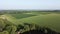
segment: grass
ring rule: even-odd
[[[35,16],[37,15],[29,14],[12,14],[10,15],[18,19],[27,18],[28,17]]]
[[[33,15],[33,13],[31,14],[14,14],[4,15],[7,16],[9,21],[13,22],[15,24],[22,24],[26,22],[27,23],[34,23],[39,25],[40,26],[44,27],[48,27],[58,32],[60,32],[60,14],[53,14],[55,13],[49,14],[39,14],[35,15],[37,14]],[[17,18],[17,19],[16,20],[16,18]]]

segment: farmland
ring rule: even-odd
[[[23,23],[25,22],[30,23],[35,23],[41,26],[48,27],[49,27],[58,31],[60,31],[59,28],[60,30],[59,26],[60,28],[59,23],[60,25],[60,14],[50,14],[44,15],[40,14],[42,15],[38,14],[40,15],[30,17],[18,19],[16,20],[15,21]],[[17,13],[16,17],[18,15]],[[13,17],[12,14],[11,16]],[[23,14],[22,16],[24,16]],[[15,16],[15,15],[14,14],[14,16]]]
[[[59,12],[55,13],[57,12],[40,12],[34,11],[36,12],[29,12],[21,13],[17,14],[19,13],[15,14],[3,14],[5,18],[13,24],[17,26],[18,24],[19,26],[19,24],[24,26],[24,23],[35,24],[41,27],[47,27],[57,32],[60,32],[60,16]]]

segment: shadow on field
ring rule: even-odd
[[[49,28],[44,28],[37,30],[33,30],[27,31],[23,33],[19,33],[22,34],[60,34],[60,33],[54,31]]]
[[[17,34],[60,34],[60,32],[57,32],[47,27],[41,27],[35,24],[24,23],[24,26],[20,25],[19,24],[17,29],[16,32],[20,32]],[[23,29],[23,33],[21,33],[21,31],[19,30]],[[26,25],[27,25],[27,26],[26,27]],[[32,29],[33,28],[35,29]],[[25,31],[26,30],[28,31]]]

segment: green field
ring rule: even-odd
[[[33,16],[37,16],[36,15],[30,14],[12,14],[10,15],[18,19],[25,18]]]
[[[14,24],[17,24],[15,25],[19,24],[28,23],[32,23],[37,24],[42,27],[48,27],[55,31],[60,32],[60,14],[52,13],[48,14],[47,12],[47,14],[43,13],[44,14],[38,13],[32,12],[34,13],[30,13],[18,14],[5,14],[6,18]]]

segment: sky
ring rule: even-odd
[[[21,9],[34,9],[37,10],[35,9],[40,10],[60,10],[60,0],[0,0],[0,10],[8,10]]]

